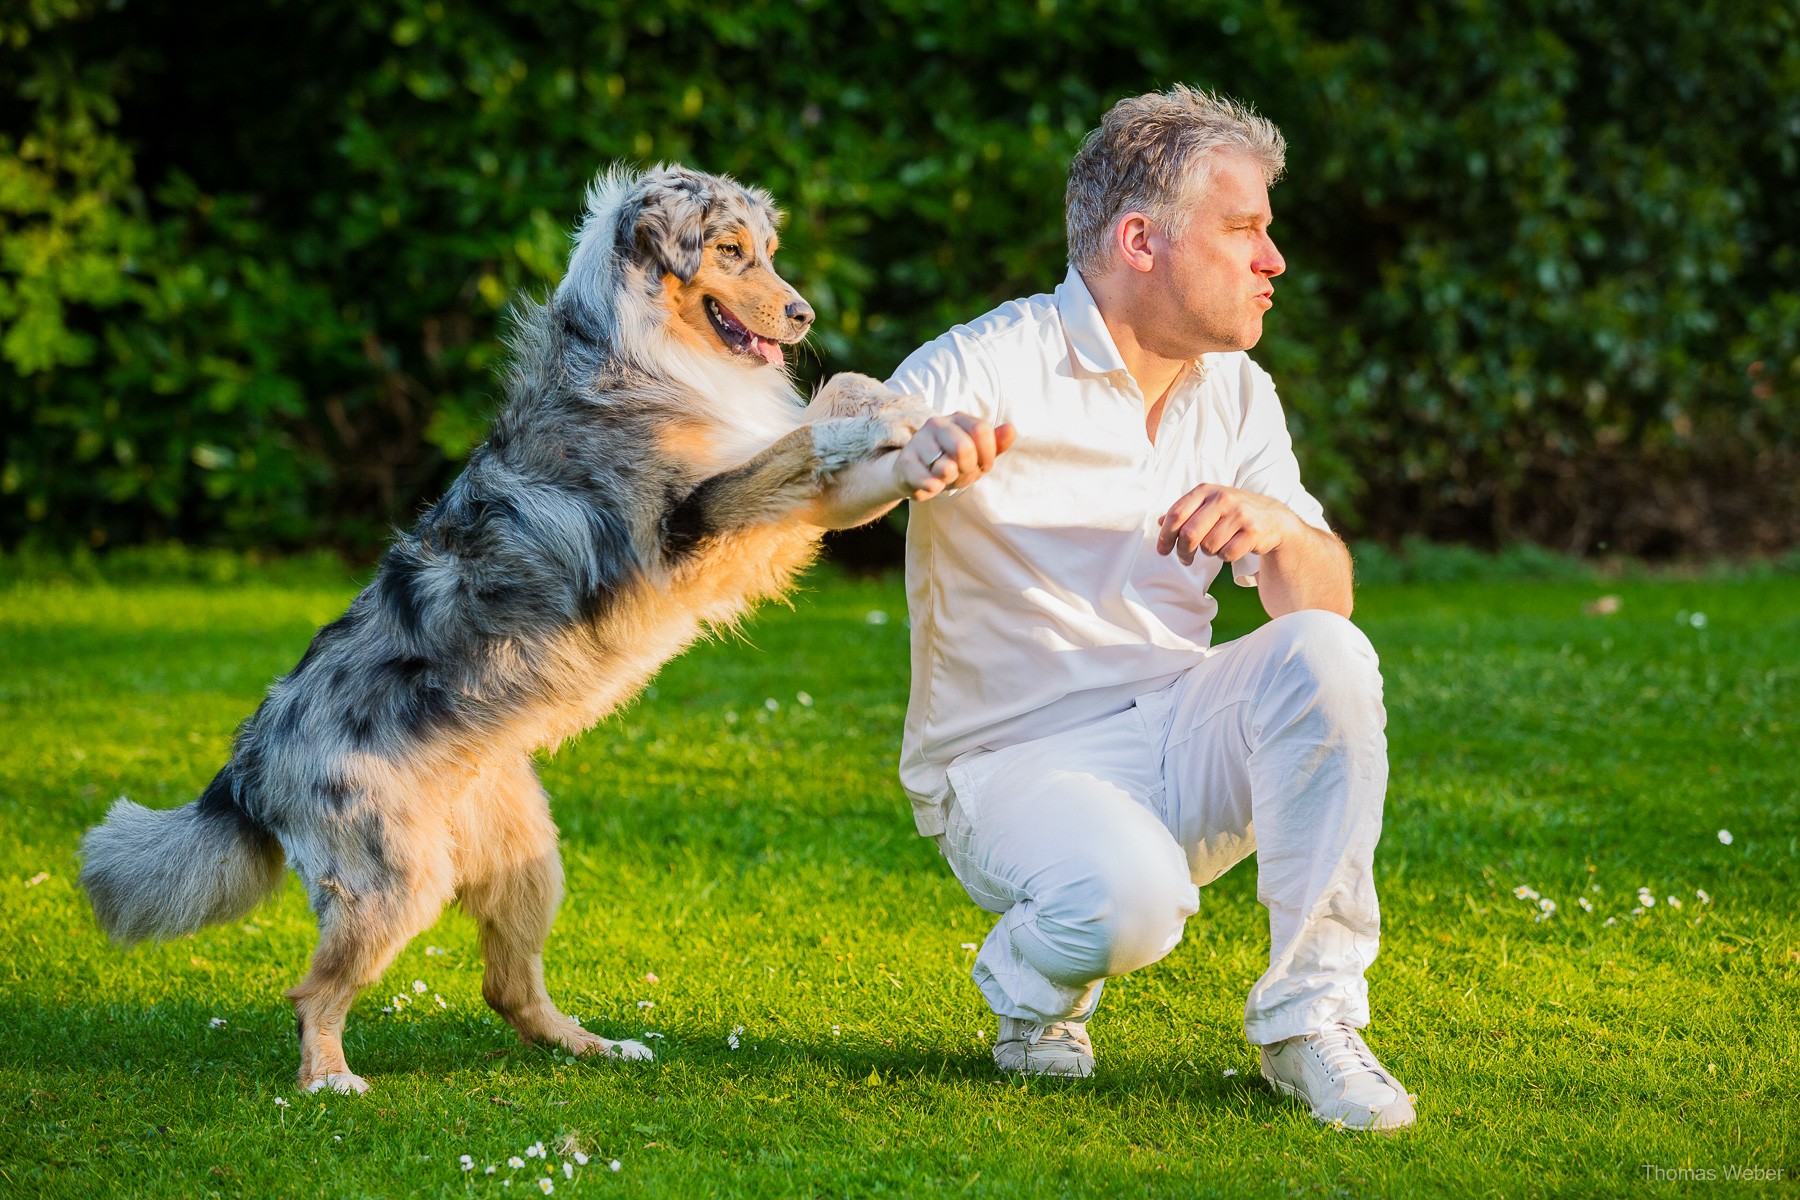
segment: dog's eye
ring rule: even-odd
[[[736,243],[721,243],[716,248],[719,254],[729,258],[739,258],[743,255],[741,249]]]

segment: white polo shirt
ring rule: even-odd
[[[910,506],[906,566],[911,626],[911,687],[899,771],[922,835],[942,833],[947,769],[959,756],[1050,736],[1118,713],[1205,657],[1217,604],[1206,592],[1222,564],[1203,555],[1190,566],[1156,553],[1157,517],[1200,482],[1222,483],[1277,498],[1309,524],[1327,529],[1319,503],[1304,489],[1271,377],[1242,352],[1204,355],[1172,386],[1154,445],[1145,434],[1145,404],[1082,278],[1072,269],[1057,291],[1007,303],[967,325],[958,325],[906,358],[889,384],[924,398],[940,413],[964,412],[1017,428],[1017,442],[976,485]],[[1239,562],[1240,575],[1254,575],[1254,562]]]

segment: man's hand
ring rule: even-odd
[[[903,498],[925,502],[948,489],[967,487],[989,472],[998,456],[1012,446],[1016,433],[1009,423],[994,428],[985,421],[963,413],[931,417],[893,458],[891,465],[893,483]]]
[[[828,529],[844,529],[867,523],[890,511],[901,499],[928,500],[953,486],[959,488],[968,486],[990,470],[996,458],[1014,443],[1014,430],[1009,424],[995,428],[977,418],[960,413],[929,418],[901,450],[884,453],[881,457],[853,464],[837,474],[820,496],[799,515],[809,523]]]
[[[1203,484],[1179,498],[1162,517],[1156,551],[1163,556],[1175,551],[1184,565],[1191,565],[1201,551],[1231,563],[1248,554],[1268,554],[1307,527],[1291,509],[1268,496],[1215,484]]]

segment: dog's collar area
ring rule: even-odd
[[[773,365],[780,366],[785,362],[780,342],[753,333],[725,307],[709,295],[703,303],[710,322],[726,346],[735,354],[754,355]]]

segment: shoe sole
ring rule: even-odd
[[[1073,1064],[1065,1067],[1059,1067],[1035,1069],[1027,1066],[1007,1066],[996,1061],[996,1066],[1003,1074],[1039,1078],[1072,1079],[1092,1077],[1095,1065],[1091,1062]]]
[[[1278,1092],[1301,1103],[1307,1107],[1310,1116],[1321,1126],[1347,1132],[1387,1134],[1398,1133],[1410,1128],[1415,1124],[1416,1118],[1403,1124],[1358,1126],[1350,1125],[1341,1119],[1324,1117],[1315,1109],[1299,1087],[1263,1073],[1263,1078]]]

